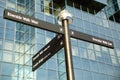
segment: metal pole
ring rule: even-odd
[[[63,27],[64,25],[65,32],[64,30],[65,34],[65,40],[64,38],[65,46],[64,48],[65,52],[65,60],[66,68],[67,80],[75,80],[74,77],[73,65],[72,58],[71,44],[70,41],[70,36],[68,24],[68,19],[63,19],[62,22]]]

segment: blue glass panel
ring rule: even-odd
[[[73,57],[73,67],[76,68],[81,68],[82,66],[81,67],[81,62],[79,57]]]
[[[1,76],[1,80],[12,80],[11,77],[7,76]]]
[[[82,11],[78,9],[75,9],[76,17],[79,17],[81,20],[82,16]]]
[[[6,29],[6,34],[5,38],[10,40],[14,40],[14,31],[9,29]]]
[[[90,60],[90,70],[96,72],[98,72],[98,65],[96,61],[94,61]]]
[[[52,58],[48,60],[47,65],[48,70],[49,69],[56,70],[57,68],[57,60],[56,59],[52,59]],[[53,64],[54,64],[54,65],[53,66]]]
[[[79,54],[81,58],[88,58],[87,53],[87,49],[85,48],[81,48],[80,46],[79,50]]]
[[[44,44],[45,42],[45,35],[41,34],[37,34],[37,39],[38,43]]]
[[[92,76],[93,80],[100,80],[100,77],[98,73],[92,73]]]
[[[82,20],[78,18],[76,18],[76,26],[79,27],[83,28],[83,20]]]
[[[13,69],[13,64],[6,63],[2,63],[1,65],[2,69],[2,71],[1,71],[3,75],[10,75],[8,76],[12,75]],[[8,68],[8,66],[9,66],[9,67]],[[8,78],[8,80],[9,80],[9,79]]]
[[[84,21],[84,28],[87,30],[91,30],[91,27],[89,22],[88,21]]]
[[[76,80],[83,80],[83,78],[82,71],[78,69],[74,69],[75,79]]]
[[[2,59],[2,54],[3,54],[2,50],[0,50],[0,62]]]
[[[78,51],[78,47],[76,46],[72,46],[72,55],[75,56],[79,56]]]
[[[83,71],[83,80],[92,80],[92,77],[91,72],[87,71]]]
[[[0,38],[3,38],[4,36],[4,28],[0,28]]]
[[[46,22],[54,23],[53,22],[54,19],[53,16],[49,15],[44,16],[46,17]]]
[[[120,67],[118,66],[114,66],[114,76],[119,77],[120,77]]]
[[[113,77],[114,73],[113,70],[114,70],[112,65],[106,65],[106,70],[108,75],[112,75]]]
[[[104,73],[105,75],[106,71],[106,68],[104,63],[99,63],[98,61],[98,68],[100,73]]]
[[[90,69],[89,60],[85,59],[81,59],[82,67],[82,69],[89,70]]]
[[[4,8],[0,7],[0,16],[3,16]]]
[[[56,71],[48,70],[48,79],[51,80],[57,80],[57,75]]]
[[[4,48],[3,47],[3,42],[1,38],[0,40],[0,49]]]
[[[36,76],[36,80],[40,80],[39,79],[43,80],[47,80],[47,70],[42,69],[38,69],[36,73],[37,75]]]
[[[100,80],[108,80],[107,75],[103,74],[100,74]]]

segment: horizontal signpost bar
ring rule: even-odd
[[[33,27],[39,28],[42,29],[49,31],[54,32],[58,34],[58,33],[62,33],[63,34],[64,33],[63,28],[62,26],[57,25],[53,24],[40,20],[33,17],[30,17],[26,15],[22,14],[9,10],[5,9],[4,12],[4,18],[10,20],[21,23],[32,26]]]
[[[56,54],[59,50],[63,48],[64,44],[63,39],[64,41],[63,35],[59,35],[61,34],[58,35],[54,38],[46,45],[36,54],[33,56],[32,61],[32,71],[34,71],[38,68],[43,64],[50,58],[54,55],[55,55],[55,52]]]
[[[4,18],[10,20],[22,23],[28,25],[38,28],[53,32],[54,32],[58,34],[64,34],[64,28],[61,26],[49,23],[35,18],[27,16],[27,15],[22,14],[9,10],[5,9],[4,12]],[[96,44],[110,48],[114,49],[112,48],[114,48],[113,42],[108,40],[103,39],[98,37],[93,36],[83,33],[73,30],[70,30],[70,34],[71,32],[70,36],[77,39],[85,41]]]
[[[70,30],[71,34],[71,37],[81,40],[85,41],[96,44],[110,48],[114,48],[113,42],[108,40],[103,39],[98,37],[93,36],[83,33],[73,30]]]

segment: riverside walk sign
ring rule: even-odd
[[[35,71],[38,67],[44,63],[57,52],[62,48],[63,48],[65,43],[64,42],[64,37],[63,39],[64,33],[64,27],[63,27],[59,25],[52,24],[38,19],[36,18],[30,17],[26,15],[22,14],[6,9],[4,11],[4,19],[6,19],[21,23],[23,24],[32,26],[38,28],[52,32],[57,33],[55,34],[59,34],[60,35],[56,35],[56,37],[52,40],[44,47],[36,54],[33,56],[32,63],[32,70]],[[69,29],[71,30],[69,30],[70,34],[69,33],[70,37],[85,41],[96,44],[106,47],[111,48],[113,49],[114,47],[113,42],[108,40],[104,39],[94,36],[80,32],[73,30]],[[53,50],[57,49],[56,50],[56,51]],[[56,38],[59,37],[61,38]],[[64,44],[61,44],[62,43]]]

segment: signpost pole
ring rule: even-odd
[[[72,20],[71,22],[72,18],[72,17],[70,13],[67,12],[69,11],[64,10],[66,11],[62,11],[60,14],[59,16],[58,14],[58,20],[60,20],[61,19],[63,27],[64,27],[64,34],[65,32],[64,37],[65,35],[64,39],[65,47],[64,46],[65,52],[65,60],[66,68],[67,80],[75,80],[74,77],[73,65],[72,58],[71,44],[70,41],[70,35],[69,31],[70,33],[69,29],[68,24],[72,22]],[[68,19],[68,17],[69,17],[69,18]],[[71,17],[71,20],[70,19]]]
[[[64,47],[65,51],[65,59],[66,63],[65,61],[66,65],[67,77],[67,80],[74,80],[74,75],[73,68],[72,55],[71,47],[70,40],[69,30],[68,25],[68,21],[69,20],[65,19],[64,18],[63,23],[65,30],[65,41],[64,39],[65,45],[65,49]]]

